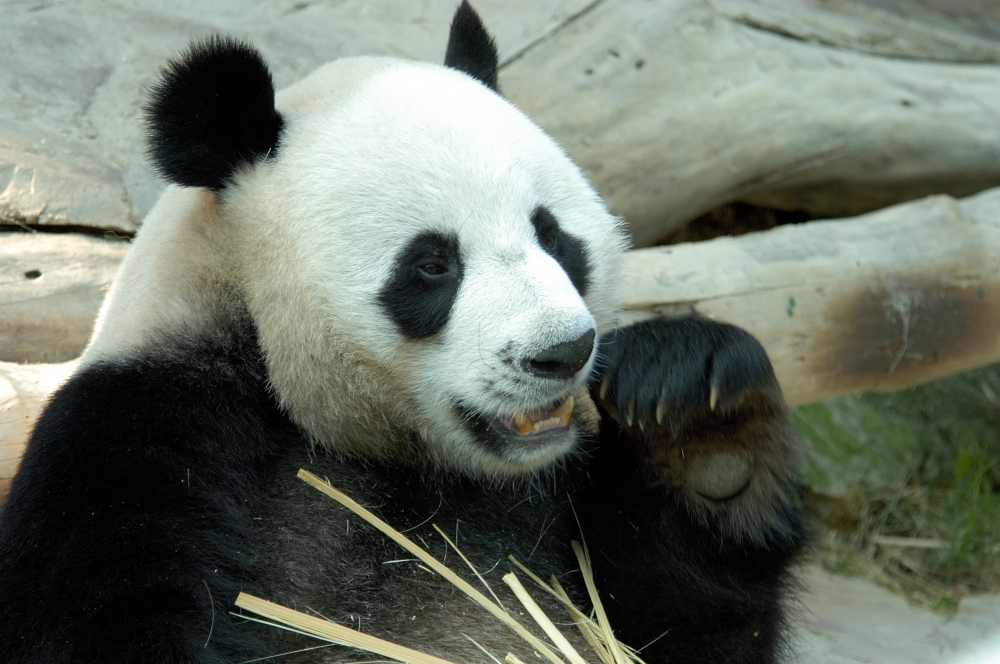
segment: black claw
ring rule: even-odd
[[[733,326],[705,319],[688,318],[671,320],[653,320],[618,330],[602,338],[599,348],[603,373],[596,377],[598,396],[607,410],[619,413],[629,428],[638,420],[641,427],[655,423],[677,433],[694,417],[715,411],[724,415],[739,406],[751,389],[770,394],[780,394],[770,363],[762,347],[749,333]]]

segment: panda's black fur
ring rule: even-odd
[[[202,328],[180,327],[136,346],[137,351],[87,362],[51,400],[35,429],[0,519],[0,660],[19,664],[171,662],[234,664],[291,652],[268,662],[366,662],[368,656],[247,621],[233,613],[237,592],[248,592],[458,662],[490,662],[480,646],[501,659],[510,651],[526,662],[539,660],[516,637],[360,519],[294,477],[301,466],[326,479],[478,584],[433,527],[444,528],[510,609],[518,604],[500,580],[512,553],[545,579],[554,573],[581,608],[590,606],[569,540],[586,538],[598,588],[619,640],[639,649],[646,662],[774,662],[783,654],[789,571],[804,541],[793,476],[797,446],[774,374],[760,344],[737,328],[701,319],[651,321],[604,334],[589,389],[601,421],[569,454],[539,471],[509,478],[454,472],[413,432],[405,442],[415,453],[398,457],[329,451],[306,434],[279,400],[258,323],[241,293],[225,293]],[[214,189],[222,203],[242,173],[267,160],[281,160],[283,119],[274,109],[270,77],[256,50],[219,37],[197,45],[168,69],[150,104],[151,151],[159,170],[175,183]],[[447,323],[462,274],[461,252],[451,238],[416,236],[377,298],[406,343],[432,343]],[[478,17],[465,2],[456,16],[445,62],[496,90],[496,52]],[[592,282],[587,243],[562,229],[549,209],[528,210],[538,244],[559,264],[582,297]],[[584,336],[521,358],[525,373],[562,379],[566,366],[578,366]],[[470,407],[468,425],[486,449],[509,443]],[[192,121],[190,112],[218,90],[233,94]],[[562,609],[540,597],[545,610],[559,623]]]
[[[445,66],[455,68],[468,74],[482,83],[493,91],[499,92],[497,73],[499,62],[495,44],[476,13],[467,2],[463,0],[453,19],[444,61]]]
[[[150,124],[157,129],[149,135],[149,151],[152,162],[163,177],[177,184],[221,190],[238,164],[269,156],[277,147],[283,120],[274,108],[274,89],[269,70],[261,55],[251,45],[215,36],[191,46],[186,56],[171,63],[163,72],[161,83],[152,90],[148,111]]]

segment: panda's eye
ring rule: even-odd
[[[421,263],[417,267],[418,271],[427,276],[436,277],[448,273],[448,267],[441,261],[434,260]]]
[[[553,252],[556,248],[557,242],[555,234],[547,234],[541,238],[541,242],[543,249],[549,252]]]
[[[379,291],[378,300],[383,309],[396,325],[401,334],[410,340],[425,339],[438,333],[447,324],[462,281],[463,271],[462,252],[456,235],[432,231],[426,231],[411,238],[396,256],[391,274]]]

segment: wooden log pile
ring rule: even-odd
[[[41,412],[47,398],[77,368],[77,360],[63,363],[30,365],[0,362],[0,504],[8,493],[11,482],[33,424]]]
[[[704,0],[520,3],[480,0],[483,15],[513,47],[504,53],[499,82],[505,94],[563,145],[631,229],[637,247],[647,247],[707,211],[733,201],[844,219],[816,221],[738,237],[634,250],[628,257],[620,295],[623,325],[649,317],[697,314],[743,326],[766,347],[790,403],[801,404],[857,390],[893,390],[1000,360],[1000,189],[958,199],[1000,183],[1000,42],[883,11],[868,0]],[[87,341],[105,289],[129,245],[84,234],[0,233],[0,497],[45,399],[70,372]],[[83,112],[50,119],[58,125],[33,124],[15,142],[0,131],[0,224],[131,229],[160,186],[138,161],[136,108],[141,98],[134,74],[111,76],[128,99],[80,87],[80,107],[105,109],[90,119]],[[36,159],[46,142],[31,132],[57,139],[55,128],[85,122],[59,140],[71,143],[100,127],[105,142],[85,140],[80,154],[108,145],[114,153],[63,168],[67,152],[50,147],[53,172],[76,185],[47,189]],[[159,61],[132,35],[149,21],[109,25],[108,35],[127,34],[147,76]],[[13,132],[27,116],[0,101],[0,130]],[[402,54],[425,58],[423,32],[399,41]],[[93,71],[125,71],[132,58],[105,63],[97,52]],[[312,28],[291,18],[273,28],[301,36]],[[57,89],[48,75],[26,75],[19,85],[45,80],[38,94]],[[325,26],[309,48],[329,59],[320,45],[331,42]],[[38,21],[22,13],[12,17],[29,34]],[[449,16],[455,2],[438,0],[431,11]],[[370,4],[395,18],[399,7],[381,0]],[[96,8],[91,27],[115,22]],[[423,22],[391,23],[402,33]],[[297,56],[284,59],[306,69],[314,67]],[[526,23],[510,23],[512,6]],[[336,25],[361,30],[346,18]]]
[[[895,390],[1000,360],[1000,187],[960,201],[941,195],[844,220],[816,221],[735,237],[636,250],[628,254],[620,294],[623,325],[656,316],[699,315],[736,324],[751,331],[765,346],[790,404],[810,403],[836,394],[866,390]],[[73,370],[75,362],[42,365],[0,363],[0,493],[45,397]],[[100,297],[80,298],[80,309],[65,309],[61,297],[35,297],[23,290],[20,295],[35,302],[38,340],[62,335],[65,347],[83,348],[91,329],[73,321],[95,319]],[[94,293],[128,245],[91,249],[100,259],[76,273],[78,285],[66,280],[58,289],[31,279],[40,292]],[[72,263],[81,245],[63,242],[50,244],[50,264]],[[22,330],[17,361],[31,361],[40,345]],[[19,336],[4,325],[18,318],[0,316],[0,338]]]
[[[0,233],[0,362],[63,362],[79,356],[88,340],[105,291],[130,245],[126,242],[105,240],[95,237],[74,234],[24,233]]]

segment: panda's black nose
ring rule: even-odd
[[[540,377],[558,379],[570,379],[585,366],[593,351],[593,347],[596,331],[591,329],[576,340],[560,343],[550,347],[521,362],[522,369],[527,372]]]

